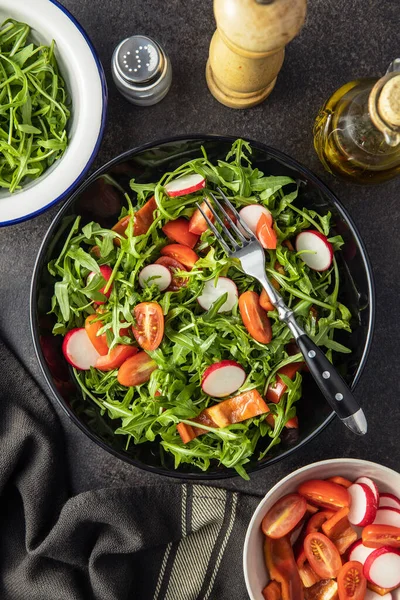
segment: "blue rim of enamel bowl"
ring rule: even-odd
[[[98,152],[104,133],[106,122],[108,95],[106,80],[104,70],[101,61],[87,33],[74,16],[57,0],[48,0],[65,14],[72,22],[79,31],[85,40],[92,54],[96,64],[101,83],[102,91],[102,109],[101,124],[97,140],[90,157],[84,168],[74,181],[63,193],[46,205],[38,210],[18,218],[7,221],[0,221],[0,228],[29,220],[43,213],[51,207],[60,202],[70,194],[82,180],[85,176],[90,168]]]

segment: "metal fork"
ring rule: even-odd
[[[218,230],[199,205],[197,205],[210,228],[228,256],[239,259],[244,272],[258,280],[267,293],[271,302],[276,308],[280,320],[288,326],[302,354],[311,374],[331,407],[346,426],[356,434],[362,435],[367,432],[367,422],[363,411],[354,397],[350,389],[319,347],[315,344],[297,322],[292,310],[286,306],[282,297],[266,277],[264,249],[221,189],[217,189],[225,204],[230,210],[236,222],[232,218],[213,194],[209,193],[222,218],[208,200],[204,199],[216,222],[221,226],[222,235]],[[230,229],[226,227],[225,223],[229,223]]]

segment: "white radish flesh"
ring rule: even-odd
[[[375,550],[372,548],[368,548],[362,544],[362,540],[357,540],[353,545],[350,550],[349,555],[349,561],[355,561],[359,562],[364,565],[365,562],[368,557]]]
[[[350,509],[348,517],[349,521],[352,525],[363,527],[370,524],[374,521],[377,511],[377,503],[374,495],[371,489],[364,484],[354,483],[348,489],[351,499]]]
[[[235,392],[242,386],[246,378],[246,374],[244,370],[239,364],[234,361],[229,360],[225,360],[214,364],[207,368],[203,376],[202,383],[202,388],[205,393],[211,397],[220,398],[227,396]]]
[[[174,197],[189,194],[204,188],[206,183],[204,177],[196,173],[195,173],[177,179],[170,182],[165,185],[165,189],[169,197]]]
[[[100,355],[94,347],[89,338],[85,328],[81,328],[77,329],[74,329],[67,333],[64,339],[62,347],[63,352],[66,359],[72,366],[80,370],[88,370],[90,367],[95,365]]]
[[[170,270],[166,267],[160,264],[150,264],[143,268],[139,275],[139,283],[142,288],[153,285],[157,285],[160,291],[167,289],[171,283],[172,279]]]
[[[384,547],[376,550],[370,554],[364,566],[364,574],[368,581],[379,587],[386,589],[396,587],[400,585],[400,553],[388,547]]]
[[[253,204],[243,207],[239,212],[240,216],[252,232],[256,234],[257,225],[262,215],[265,214],[270,220],[270,225],[272,225],[273,220],[270,211],[263,206],[259,204]],[[245,229],[239,226],[240,230],[245,234]]]
[[[372,491],[376,499],[377,504],[379,504],[379,492],[378,488],[374,482],[373,481],[373,480],[367,477],[360,477],[354,482],[357,483],[362,483],[368,486]]]
[[[368,587],[365,594],[364,599],[365,600],[392,600],[392,594],[389,592],[385,594],[382,596],[372,590],[371,591]]]
[[[228,295],[227,299],[221,307],[219,308],[218,313],[227,312],[231,311],[238,301],[238,291],[235,283],[231,279],[224,277],[219,277],[216,286],[213,280],[207,281],[204,286],[202,293],[197,299],[201,307],[205,310],[209,310],[213,303],[224,294],[227,293]]]
[[[379,502],[379,508],[387,507],[396,508],[400,510],[400,499],[394,495],[389,493],[384,493],[380,495]]]
[[[300,257],[307,266],[316,271],[325,271],[331,266],[333,258],[333,250],[332,246],[326,237],[318,231],[313,231],[310,230],[299,233],[296,239],[296,248],[297,252],[301,252]]]
[[[381,524],[388,525],[400,528],[400,510],[395,508],[387,507],[385,508],[379,508],[377,511],[376,516],[373,522],[375,524]]]

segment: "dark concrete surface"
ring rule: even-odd
[[[374,342],[366,370],[356,391],[356,396],[365,409],[369,423],[369,434],[361,439],[354,437],[336,420],[316,439],[291,457],[253,476],[248,483],[237,478],[220,483],[227,487],[263,494],[282,477],[298,467],[317,460],[336,457],[356,457],[377,461],[400,471],[399,348],[400,247],[400,178],[382,186],[369,188],[350,185],[336,180],[324,171],[313,150],[312,127],[315,116],[323,101],[339,86],[357,77],[383,74],[391,60],[400,54],[398,0],[310,0],[306,24],[299,37],[287,47],[286,59],[274,92],[263,105],[244,111],[235,111],[219,104],[208,92],[204,75],[209,43],[214,29],[211,0],[64,0],[65,5],[81,23],[95,44],[106,71],[109,88],[109,112],[107,129],[94,169],[128,148],[175,134],[194,133],[215,133],[249,137],[264,142],[289,154],[313,170],[334,190],[353,216],[369,251],[376,279],[378,309]],[[41,375],[34,353],[29,328],[29,286],[35,259],[42,239],[58,208],[31,221],[0,230],[0,333],[51,397]],[[131,105],[118,94],[111,79],[110,60],[114,48],[121,39],[136,33],[146,34],[160,41],[170,55],[173,66],[173,83],[169,95],[157,106],[139,109]],[[57,407],[65,429],[75,491],[116,484],[157,483],[157,477],[125,464],[102,450],[84,436]],[[1,386],[7,384],[7,373],[0,373]]]

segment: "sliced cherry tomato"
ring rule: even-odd
[[[342,563],[339,552],[332,542],[325,535],[318,532],[314,532],[307,535],[304,542],[304,549],[308,562],[317,575],[323,578],[332,578],[337,577],[342,565]]]
[[[382,524],[373,524],[363,528],[362,535],[362,541],[364,545],[370,548],[379,548],[383,546],[387,546],[396,548],[400,548],[400,528]]]
[[[112,227],[112,231],[114,231],[124,237],[126,237],[125,232],[128,226],[131,216],[127,215],[122,218]],[[113,242],[115,246],[120,246],[121,244],[120,239],[118,238],[114,238]]]
[[[319,506],[330,509],[337,510],[341,508],[350,506],[350,496],[346,488],[333,482],[321,480],[309,480],[300,485],[297,491],[309,501]]]
[[[136,386],[140,385],[149,381],[152,372],[157,369],[157,363],[145,352],[140,352],[132,357],[127,359],[118,370],[117,380],[120,384],[127,387]]]
[[[95,257],[99,259],[101,256],[100,252],[100,248],[98,245],[94,245],[89,251],[91,255],[92,254]]]
[[[315,532],[321,531],[322,525],[334,515],[335,513],[331,511],[319,511],[312,516],[309,520],[306,527],[306,535]]]
[[[279,583],[273,580],[272,579],[262,591],[263,596],[265,600],[281,600],[281,587]]]
[[[108,355],[108,346],[106,337],[105,333],[99,336],[97,335],[98,331],[105,325],[100,321],[93,322],[100,317],[96,314],[88,316],[85,321],[85,329],[88,335],[91,342],[99,354],[104,355]]]
[[[275,580],[281,584],[282,596],[282,600],[303,600],[303,589],[302,584],[294,557],[289,537],[287,536],[279,539],[265,538],[264,549],[265,562],[271,578]]]
[[[276,249],[277,245],[277,235],[273,227],[270,223],[270,218],[268,215],[262,214],[257,224],[256,231],[256,235],[263,248],[268,249]]]
[[[199,236],[189,231],[189,221],[182,217],[172,221],[167,222],[162,228],[165,235],[170,239],[176,242],[187,246],[193,249],[197,242],[198,242]]]
[[[157,205],[154,196],[146,202],[144,206],[135,213],[134,218],[133,235],[138,236],[146,233],[154,220],[153,214],[157,207]],[[125,232],[128,226],[131,216],[127,215],[121,219],[113,226],[112,230],[125,237]],[[114,245],[120,246],[120,240],[118,238],[114,239]]]
[[[263,519],[261,527],[264,534],[272,538],[277,539],[283,537],[296,527],[303,517],[306,511],[307,505],[305,498],[299,495],[294,493],[282,497],[273,505]]]
[[[285,425],[286,428],[291,429],[297,429],[299,428],[299,424],[298,417],[296,416],[287,421]]]
[[[178,244],[170,244],[161,249],[161,255],[169,257],[174,259],[178,261],[182,264],[188,269],[191,270],[199,258],[197,254],[189,247]]]
[[[208,229],[208,225],[206,221],[198,208],[197,208],[193,214],[189,222],[189,231],[194,234],[200,235]],[[202,210],[210,220],[213,224],[214,220],[214,217],[211,211],[207,205],[206,202],[202,202],[201,207]]]
[[[275,308],[273,304],[272,304],[266,291],[263,289],[259,298],[259,302],[261,307],[266,311],[273,311]]]
[[[267,391],[266,398],[269,402],[278,403],[286,391],[287,387],[279,375],[282,374],[291,379],[293,379],[296,373],[304,366],[304,362],[296,362],[283,366],[277,373],[276,378],[276,382],[269,385]]]
[[[347,517],[349,513],[349,507],[344,507],[333,514],[333,516],[322,524],[322,531],[329,539],[334,540],[342,535],[348,528],[350,524]]]
[[[364,598],[367,586],[367,581],[363,573],[363,566],[360,562],[354,561],[350,561],[343,565],[337,577],[339,600],[363,600]]]
[[[126,345],[120,345],[116,346],[106,355],[99,357],[94,367],[102,371],[108,371],[119,368],[127,359],[134,355],[138,353],[138,348],[134,346]]]
[[[330,481],[338,484],[344,486],[342,487],[349,488],[352,483],[354,483],[349,480],[339,476],[335,476],[335,477],[328,478],[327,481]]]
[[[164,332],[164,316],[161,306],[155,302],[144,302],[135,306],[134,313],[136,324],[132,326],[132,331],[138,343],[144,350],[151,351],[157,349],[162,340]]]
[[[186,287],[188,280],[187,278],[179,277],[175,275],[176,271],[187,271],[183,264],[173,258],[163,256],[155,261],[156,264],[160,264],[166,267],[170,270],[172,277],[171,283],[167,290],[168,291],[178,291],[182,287]]]
[[[263,344],[268,344],[272,339],[272,330],[270,320],[266,312],[261,307],[259,301],[259,297],[257,293],[253,291],[247,291],[240,295],[238,303],[240,312],[244,325],[251,336],[257,341]]]

